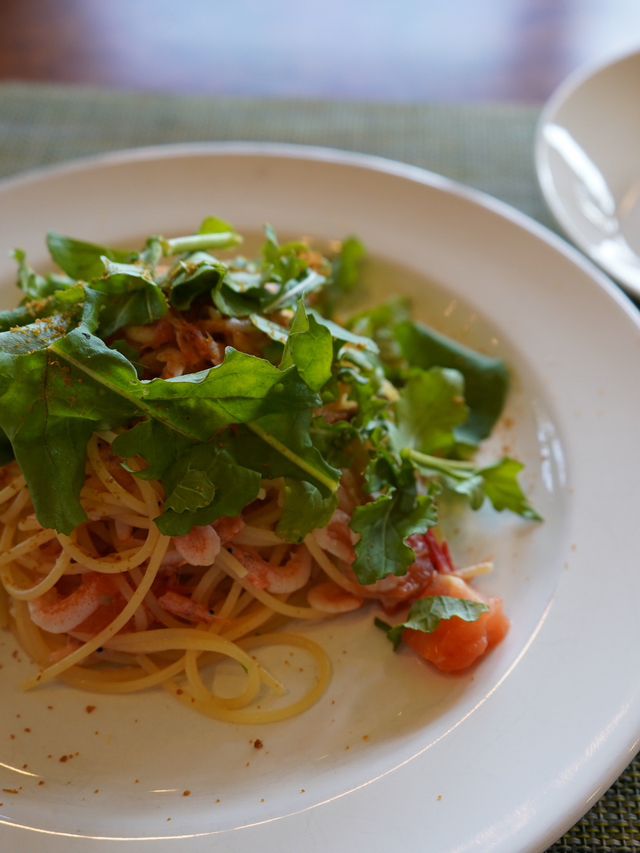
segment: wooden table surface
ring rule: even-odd
[[[125,89],[251,97],[347,99],[405,102],[441,102],[516,101],[541,104],[567,74],[579,65],[640,44],[640,0],[394,0],[234,0],[224,3],[214,0],[3,0],[0,33],[0,79],[96,84]]]

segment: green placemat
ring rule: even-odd
[[[374,154],[419,165],[490,193],[548,225],[554,227],[536,183],[532,159],[532,143],[537,111],[525,106],[418,106],[288,101],[219,100],[122,93],[83,88],[3,83],[0,87],[0,177],[31,168],[110,150],[163,143],[240,140],[275,141],[327,146]],[[640,847],[640,758],[636,759],[589,813],[550,850],[556,853],[633,850]]]

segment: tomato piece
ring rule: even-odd
[[[466,622],[458,617],[442,621],[436,630],[430,634],[407,628],[403,634],[403,641],[422,657],[444,672],[457,672],[467,669],[502,640],[509,630],[510,623],[504,612],[502,600],[498,598],[484,599],[460,578],[450,575],[436,575],[422,594],[422,598],[433,596],[445,596],[486,602],[490,609],[474,622]]]

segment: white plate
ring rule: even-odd
[[[638,106],[640,94],[640,52],[636,51],[586,70],[580,69],[562,84],[543,110],[536,135],[535,154],[537,173],[544,196],[560,225],[575,243],[633,294],[640,296],[640,113]]]
[[[498,203],[417,169],[369,157],[283,146],[225,145],[136,151],[92,160],[5,182],[0,188],[3,224],[0,280],[4,305],[15,299],[8,249],[25,247],[35,265],[47,263],[42,237],[49,228],[91,240],[126,244],[147,233],[185,233],[210,212],[229,218],[241,229],[257,230],[266,219],[284,232],[328,238],[357,232],[369,247],[371,300],[403,292],[413,297],[418,315],[470,343],[506,357],[514,373],[513,392],[495,444],[527,462],[526,485],[546,520],[541,526],[490,513],[470,514],[452,544],[461,560],[494,555],[498,571],[481,585],[504,596],[513,625],[507,640],[469,676],[437,676],[409,654],[395,655],[365,613],[317,630],[333,656],[336,677],[328,694],[312,711],[290,722],[261,729],[223,726],[189,713],[159,692],[124,698],[89,697],[57,686],[22,695],[17,687],[29,664],[12,658],[13,643],[1,640],[0,787],[21,790],[2,795],[0,844],[5,850],[86,851],[88,837],[101,839],[94,850],[122,849],[113,837],[132,839],[124,848],[164,850],[246,853],[304,849],[313,853],[352,851],[357,843],[373,853],[394,849],[452,851],[541,850],[579,818],[630,760],[640,733],[640,700],[636,675],[640,661],[640,576],[637,565],[640,448],[635,435],[640,412],[638,318],[624,297],[573,250],[529,220]],[[265,748],[257,752],[249,742],[261,737]]]

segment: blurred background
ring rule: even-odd
[[[231,0],[3,0],[0,34],[0,79],[87,84],[142,91],[226,96],[402,102],[445,102],[518,101],[533,104],[542,102],[573,68],[634,45],[640,40],[640,0],[368,0]]]

